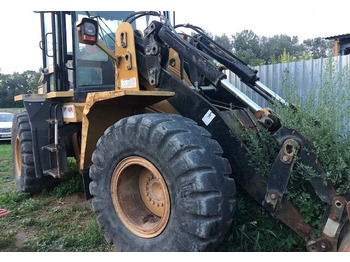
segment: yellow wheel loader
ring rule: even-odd
[[[34,193],[57,184],[67,171],[67,157],[75,157],[84,182],[86,198],[93,197],[92,204],[99,226],[104,229],[107,242],[114,245],[115,251],[211,251],[218,245],[230,227],[234,216],[236,183],[246,190],[256,202],[306,240],[307,251],[349,251],[349,230],[350,196],[338,194],[331,183],[322,181],[323,168],[312,152],[312,146],[301,134],[282,125],[278,116],[270,108],[261,108],[227,80],[224,68],[234,73],[255,92],[272,102],[290,106],[286,101],[260,82],[256,71],[208,37],[201,28],[189,24],[177,25],[171,22],[169,12],[121,12],[56,11],[40,12],[42,33],[40,44],[43,60],[41,84],[36,94],[25,94],[14,97],[17,101],[22,100],[26,111],[17,115],[13,123],[12,137],[15,184],[19,190]],[[326,206],[324,225],[321,237],[315,239],[312,226],[305,222],[297,208],[284,196],[294,166],[301,163],[320,175],[311,177],[310,183],[319,198]],[[251,164],[249,152],[239,133],[240,127],[252,128],[256,133],[267,129],[281,146],[269,174],[261,174]],[[196,32],[191,37],[175,30],[181,26]]]

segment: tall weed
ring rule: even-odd
[[[331,181],[334,186],[339,193],[350,192],[350,137],[349,133],[350,127],[350,72],[348,67],[338,68],[332,59],[328,59],[320,79],[306,95],[302,97],[297,89],[292,80],[293,76],[285,72],[282,88],[285,100],[294,105],[297,110],[280,105],[271,105],[271,107],[280,117],[282,125],[298,131],[312,144],[313,150],[325,171],[322,178],[326,181]],[[285,196],[298,208],[303,217],[305,222],[310,224],[315,230],[315,235],[320,236],[322,225],[322,218],[325,206],[315,193],[313,188],[308,181],[310,177],[302,170],[308,167],[295,165],[296,167],[292,173]],[[262,131],[259,136],[247,130],[241,134],[251,156],[251,165],[260,173],[267,176],[278,153],[280,148],[272,136],[266,131]],[[296,235],[289,235],[290,239],[283,245],[300,243]],[[241,229],[242,240],[246,238],[248,226]],[[276,243],[273,250],[285,250]],[[263,237],[260,233],[255,239]],[[248,239],[251,244],[255,243]]]
[[[312,143],[313,149],[325,171],[323,179],[331,181],[339,193],[345,193],[350,187],[350,138],[349,134],[350,126],[350,72],[348,67],[338,68],[332,59],[329,59],[325,65],[324,71],[319,80],[307,94],[306,97],[300,97],[294,85],[288,84],[285,80],[282,87],[287,101],[295,105],[297,109],[296,112],[290,108],[278,106],[275,109],[280,117],[283,125],[299,131]],[[285,79],[292,76],[286,75]]]

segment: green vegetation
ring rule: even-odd
[[[339,193],[344,193],[350,189],[350,173],[349,169],[350,163],[350,137],[347,131],[350,115],[350,93],[346,91],[350,89],[349,68],[343,69],[341,73],[337,74],[338,70],[330,59],[323,77],[323,82],[310,91],[307,97],[299,97],[293,85],[288,84],[287,79],[293,77],[287,75],[283,88],[286,99],[297,107],[297,111],[283,106],[275,106],[274,109],[280,117],[283,125],[299,131],[312,143],[313,149],[325,172],[321,179],[331,181]],[[232,230],[224,247],[237,246],[243,251],[305,251],[302,239],[292,232],[278,221],[263,219],[268,216],[258,208],[254,209],[249,198],[239,191],[238,198],[236,217]],[[304,218],[305,222],[310,224],[315,230],[316,237],[320,237],[322,218],[325,209],[322,201],[318,198],[307,180],[311,177],[304,170],[308,167],[303,166],[293,171],[287,188],[286,197],[297,207]],[[247,145],[252,156],[251,164],[257,171],[267,175],[279,150],[279,147],[273,137],[266,131],[262,131],[260,140],[254,132],[243,131],[242,136],[243,141],[248,141]]]
[[[28,251],[32,252],[41,251],[108,251],[110,248],[106,243],[103,236],[103,232],[98,227],[95,214],[92,210],[90,201],[86,201],[83,193],[81,177],[77,171],[75,162],[70,159],[70,171],[65,180],[60,183],[57,187],[50,191],[45,191],[38,195],[30,195],[15,190],[12,173],[12,165],[11,158],[12,150],[11,145],[2,143],[0,146],[0,207],[10,211],[12,213],[0,219],[0,251]]]
[[[23,106],[23,103],[18,101],[17,102],[13,101],[15,96],[21,94],[29,94],[37,92],[38,83],[41,73],[29,70],[22,73],[2,74],[0,70],[0,108],[11,108]]]
[[[314,89],[309,91],[307,97],[300,98],[297,94],[294,86],[285,82],[283,89],[288,102],[289,101],[297,107],[297,114],[289,108],[277,107],[276,110],[281,117],[285,126],[295,129],[302,133],[312,143],[315,153],[326,171],[323,179],[331,181],[340,193],[345,193],[350,187],[350,173],[349,169],[350,161],[350,153],[349,151],[350,145],[349,124],[350,116],[350,94],[348,91],[350,87],[350,72],[348,68],[344,68],[339,74],[334,62],[330,59],[326,64],[326,68],[323,75],[323,83],[315,86]]]
[[[295,233],[281,222],[271,216],[252,199],[243,189],[238,187],[236,197],[237,203],[235,217],[230,231],[226,236],[224,240],[219,247],[217,251],[240,252],[305,252],[305,242]]]
[[[261,65],[296,61],[299,60],[314,59],[326,57],[332,53],[332,42],[319,37],[312,39],[308,39],[300,43],[297,36],[290,36],[282,34],[280,35],[275,35],[271,37],[259,36],[251,30],[244,30],[231,36],[231,39],[225,35],[224,35],[217,39],[225,43],[229,42],[231,46],[227,49],[234,50],[235,54],[247,63],[253,66]]]
[[[294,85],[290,85],[286,82],[283,88],[287,99],[298,108],[296,113],[289,108],[281,107],[277,107],[276,110],[282,119],[284,125],[299,131],[312,143],[313,149],[325,172],[321,178],[325,181],[331,181],[338,193],[345,194],[350,188],[350,154],[349,150],[350,146],[349,124],[350,120],[350,95],[348,91],[350,87],[350,72],[348,68],[344,68],[339,74],[334,62],[330,59],[326,64],[326,68],[324,72],[322,84],[317,84],[314,89],[309,91],[307,97],[301,98],[297,95]],[[323,210],[324,207],[317,197],[310,191],[306,191],[311,188],[307,182],[310,176],[315,176],[313,170],[308,170],[310,174],[305,173],[305,166],[302,166],[293,173],[288,193],[288,197],[294,201],[296,205],[309,223],[320,231],[321,230],[319,222],[322,220]],[[307,183],[300,183],[301,179]]]

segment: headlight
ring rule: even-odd
[[[89,36],[95,36],[96,34],[96,28],[94,24],[90,22],[85,22],[84,25],[84,34],[88,35]]]
[[[84,18],[78,22],[77,23],[77,27],[79,39],[79,42],[82,43],[91,45],[95,45],[97,43],[98,35],[98,23],[96,20],[88,18]]]

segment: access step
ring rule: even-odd
[[[48,123],[53,125],[53,123],[54,125],[57,120],[55,119],[47,119],[46,122],[48,122]]]
[[[60,172],[60,174],[57,168],[55,168],[53,169],[46,170],[42,173],[45,175],[49,175],[55,178],[62,178],[64,174],[65,173]]]
[[[42,150],[47,150],[51,152],[56,152],[60,150],[61,149],[59,145],[51,144],[47,145],[46,145],[42,147]]]

